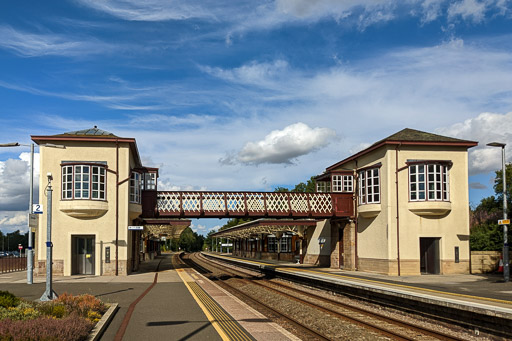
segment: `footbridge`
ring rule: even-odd
[[[312,218],[323,219],[339,217],[354,217],[354,200],[353,193],[310,193],[284,192],[231,192],[209,191],[143,191],[142,199],[143,213],[143,218],[231,218],[240,217],[263,218],[267,217],[278,218]]]

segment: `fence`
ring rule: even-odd
[[[0,273],[5,273],[19,271],[23,271],[27,269],[27,259],[25,255],[23,255],[19,257],[10,255],[11,256],[4,256],[0,258]]]

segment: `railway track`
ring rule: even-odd
[[[270,281],[252,271],[235,269],[231,267],[206,258],[200,254],[191,254],[186,261],[189,266],[193,266],[207,276],[212,276],[219,280],[225,286],[243,298],[261,306],[288,321],[299,328],[306,329],[308,333],[319,339],[332,339],[327,332],[318,330],[304,325],[304,322],[272,306],[250,296],[239,288],[244,286],[251,285],[274,295],[274,301],[278,302],[284,298],[302,306],[307,309],[321,312],[334,318],[360,326],[375,333],[394,340],[467,340],[467,338],[462,338],[400,319],[382,313],[378,313],[316,294],[282,282]]]

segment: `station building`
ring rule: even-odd
[[[190,223],[189,218],[216,217],[247,217],[257,219],[219,232],[213,235],[216,241],[230,239],[233,255],[258,259],[272,259],[393,275],[444,274],[469,273],[469,241],[468,150],[478,143],[408,129],[404,129],[329,167],[316,178],[316,193],[300,194],[241,192],[158,192],[158,169],[142,166],[135,138],[122,138],[95,127],[90,129],[49,136],[32,136],[32,140],[40,146],[40,185],[39,204],[47,205],[47,187],[50,182],[53,192],[52,215],[53,270],[56,275],[125,275],[138,270],[140,262],[159,253],[159,242],[164,238],[176,238]],[[36,231],[35,258],[36,273],[45,274],[47,214],[42,214]],[[216,243],[212,251],[220,251]]]
[[[142,219],[145,195],[151,197],[157,190],[158,168],[143,167],[135,139],[119,137],[109,132],[95,128],[48,136],[32,136],[32,140],[40,146],[40,184],[39,203],[46,207],[47,203],[47,191],[50,174],[52,191],[52,219],[53,273],[66,276],[82,274],[97,275],[108,275],[127,274],[138,269],[140,262],[147,258],[151,258],[158,252],[161,236],[176,236],[191,223],[187,220],[155,219],[148,221]],[[45,274],[46,266],[47,217],[46,211],[40,217],[35,236],[35,266],[36,274]]]
[[[324,173],[316,177],[317,192],[350,193],[354,202],[352,214],[345,217],[320,220],[297,220],[284,222],[277,220],[261,219],[218,232],[212,236],[217,239],[228,238],[234,242],[233,255],[261,259],[296,260],[305,264],[310,264],[393,275],[454,274],[469,273],[470,260],[469,229],[468,150],[478,143],[409,129],[404,129],[339,162],[326,168]]]

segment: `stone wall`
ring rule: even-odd
[[[499,266],[499,262],[502,254],[502,252],[498,251],[471,251],[471,273],[474,274],[488,273],[497,271]],[[512,251],[509,255],[509,260],[512,259]]]

